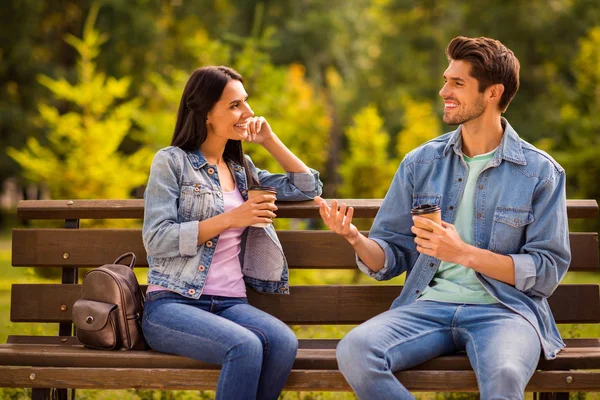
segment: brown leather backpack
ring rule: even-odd
[[[73,321],[76,327],[76,337],[83,345],[98,349],[129,349],[142,350],[148,347],[144,339],[141,327],[141,323],[144,301],[137,279],[133,271],[136,259],[135,254],[130,252],[122,255],[115,260],[113,264],[107,264],[92,270],[87,273],[83,279],[81,299],[77,300],[73,307]],[[133,257],[129,266],[118,263],[128,256]]]

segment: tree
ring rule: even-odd
[[[348,148],[344,155],[340,171],[343,181],[339,191],[341,196],[345,198],[383,198],[391,181],[397,166],[388,154],[390,141],[388,133],[383,130],[383,121],[375,107],[371,105],[358,112],[354,119],[354,125],[347,128],[345,132],[348,143]]]
[[[39,104],[39,124],[47,133],[47,140],[43,142],[35,138],[30,138],[22,150],[10,148],[7,153],[20,164],[26,178],[33,182],[48,185],[52,198],[129,198],[133,189],[145,183],[152,155],[144,148],[126,154],[120,149],[132,127],[132,118],[140,103],[138,98],[127,100],[130,77],[118,79],[108,76],[96,70],[95,60],[99,53],[100,47],[108,38],[94,29],[94,24],[98,10],[97,4],[91,10],[85,25],[82,40],[70,34],[65,39],[79,54],[77,69],[79,81],[73,84],[64,79],[53,79],[44,75],[39,76],[38,81],[53,93],[56,101],[54,105]],[[67,112],[59,111],[70,103]]]

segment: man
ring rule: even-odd
[[[406,155],[393,180],[367,238],[352,224],[353,209],[333,201],[331,208],[319,197],[321,216],[330,229],[346,238],[356,250],[359,269],[378,280],[386,280],[407,272],[404,289],[389,310],[353,329],[337,347],[337,359],[341,371],[360,399],[407,399],[413,397],[392,373],[410,368],[434,357],[465,350],[477,377],[481,398],[523,398],[525,387],[536,368],[541,352],[550,360],[564,347],[546,299],[552,294],[567,270],[570,260],[566,206],[564,170],[550,156],[524,141],[502,116],[519,87],[519,63],[512,51],[494,39],[457,37],[452,40],[445,51],[450,64],[444,73],[444,84],[439,93],[444,101],[444,123],[459,125],[457,130],[433,139]],[[424,204],[441,206],[443,223],[439,224],[423,217],[411,217],[411,209]],[[415,228],[416,222],[428,229]]]

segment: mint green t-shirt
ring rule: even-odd
[[[419,299],[455,303],[480,304],[490,304],[498,301],[490,295],[477,278],[474,270],[461,265],[442,261],[434,277]],[[468,176],[465,185],[465,189],[457,211],[455,227],[461,239],[468,244],[473,244],[473,228],[475,188],[479,174],[493,156],[496,150],[471,158],[464,156],[469,168]]]

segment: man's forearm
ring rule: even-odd
[[[366,237],[359,232],[357,236],[349,241],[360,259],[368,268],[374,272],[377,272],[383,268],[385,263],[385,254],[382,248],[374,241]]]
[[[488,250],[478,248],[474,246],[468,245],[465,254],[464,260],[461,264],[491,278],[507,283],[514,286],[515,284],[515,269],[512,257],[495,253]]]

